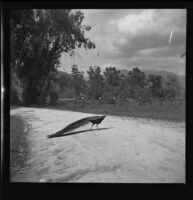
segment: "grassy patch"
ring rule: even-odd
[[[65,110],[81,112],[89,113],[93,113],[100,114],[104,112],[102,111],[106,111],[109,115],[121,115],[133,117],[138,117],[156,119],[175,121],[185,121],[185,107],[184,103],[180,105],[178,101],[172,103],[172,105],[171,106],[170,102],[164,102],[161,106],[159,101],[155,101],[151,105],[147,104],[140,105],[135,103],[127,105],[123,105],[103,104],[105,105],[91,104],[84,105],[82,104],[76,105],[68,103],[68,104],[53,106],[49,106],[46,108],[54,109]]]

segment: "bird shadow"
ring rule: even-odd
[[[97,131],[98,131],[110,129],[113,127],[107,127],[109,128],[104,128],[92,129],[88,129],[80,131],[71,132],[62,134],[49,137],[47,138],[59,137],[68,136],[77,134],[86,132]]]

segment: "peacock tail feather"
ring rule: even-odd
[[[47,136],[48,138],[57,137],[62,135],[67,132],[71,131],[75,129],[85,125],[90,122],[94,124],[94,123],[97,124],[95,123],[99,124],[106,116],[106,115],[102,116],[95,116],[83,118],[72,123],[68,125],[63,129],[53,134]]]
[[[84,118],[76,121],[68,125],[63,129],[53,134],[46,136],[49,138],[56,137],[62,135],[62,134],[73,130],[87,124],[88,122],[89,124],[89,117],[85,118]]]

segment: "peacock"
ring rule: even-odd
[[[104,110],[104,115],[100,116],[95,116],[83,118],[68,125],[63,129],[53,134],[47,136],[48,138],[57,137],[63,135],[63,133],[64,133],[68,132],[85,125],[89,123],[92,123],[91,128],[92,130],[93,125],[97,124],[96,125],[97,129],[98,127],[98,126],[105,118],[107,114]]]

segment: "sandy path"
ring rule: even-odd
[[[26,181],[32,182],[50,178],[52,182],[102,182],[155,183],[165,182],[174,183],[178,182],[185,183],[185,124],[163,121],[154,120],[138,119],[127,117],[107,116],[105,120],[99,125],[99,130],[87,131],[72,135],[47,139],[46,136],[55,132],[63,128],[70,123],[83,117],[92,116],[92,114],[47,109],[29,108],[19,108],[11,111],[11,115],[18,116],[22,118],[26,123],[25,132],[27,135],[27,140],[29,147],[27,155],[27,161],[24,167],[15,174],[12,181]],[[90,124],[75,130],[89,130]]]

